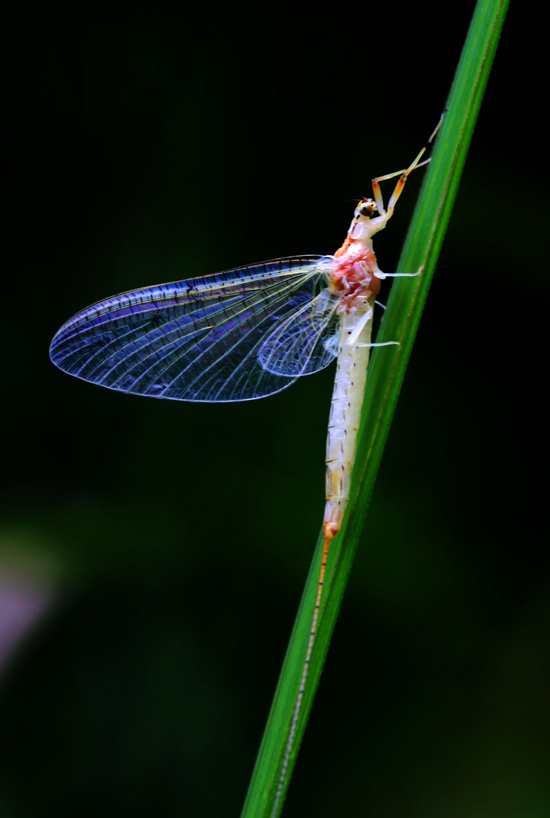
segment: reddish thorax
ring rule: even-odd
[[[377,295],[380,289],[381,281],[374,275],[378,268],[375,254],[371,247],[359,238],[352,238],[349,234],[342,246],[337,250],[333,257],[333,266],[330,275],[330,287],[333,293],[339,295],[342,309],[349,313],[358,298],[364,300]]]

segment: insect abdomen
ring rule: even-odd
[[[349,339],[362,315],[357,312],[352,313],[342,312],[340,322],[339,342],[337,368],[330,413],[327,442],[326,508],[325,515],[325,536],[331,538],[339,532],[349,497],[352,471],[354,459],[370,349],[366,346],[349,345]],[[362,344],[370,344],[372,323],[369,319],[358,341]]]

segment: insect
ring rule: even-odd
[[[431,160],[420,161],[427,149],[425,145],[408,168],[372,180],[373,198],[360,199],[344,242],[334,255],[293,257],[242,267],[214,275],[128,291],[94,304],[67,321],[55,335],[49,353],[54,364],[71,375],[121,392],[182,401],[232,402],[260,398],[284,390],[300,377],[322,370],[337,357],[337,367],[329,421],[326,461],[326,500],[324,524],[324,546],[308,643],[273,807],[272,818],[278,813],[307,679],[308,669],[315,638],[330,544],[341,528],[348,500],[370,348],[394,343],[378,344],[370,342],[374,307],[382,280],[390,275],[379,270],[372,243],[373,236],[387,226],[410,173]],[[399,177],[385,209],[379,182]],[[433,141],[441,121],[427,143]]]

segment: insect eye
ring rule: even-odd
[[[373,214],[374,209],[372,205],[365,205],[360,208],[359,212],[361,216],[369,216]]]

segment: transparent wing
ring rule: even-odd
[[[292,316],[297,314],[301,326],[308,305],[315,303],[325,279],[320,256],[280,259],[201,278],[130,291],[95,304],[73,317],[56,334],[50,348],[51,359],[61,369],[80,378],[122,392],[187,401],[236,401],[257,398],[274,393],[289,386],[297,376],[325,367],[334,356],[315,352],[323,329],[319,324],[318,339],[301,358],[297,347],[290,356],[294,363],[284,364],[282,353],[272,371],[261,364],[258,352],[268,337],[274,349],[282,344],[285,332],[291,338]]]
[[[261,345],[257,356],[263,368],[272,373],[292,378],[314,373],[326,367],[337,355],[337,347],[331,341],[337,331],[338,319],[336,308],[338,301],[326,287],[318,295],[278,323]]]

